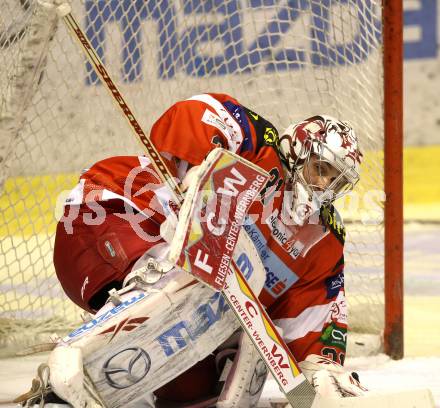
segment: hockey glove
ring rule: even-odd
[[[354,397],[363,396],[368,390],[360,384],[357,373],[350,373],[344,370],[343,366],[327,358],[313,354],[308,356],[305,360],[298,364],[306,377],[315,388],[317,394],[323,397],[334,397],[338,398],[345,397]]]

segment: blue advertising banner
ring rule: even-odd
[[[438,0],[419,0],[414,4],[417,6],[411,9],[405,8],[404,13],[404,29],[413,30],[418,34],[415,40],[405,38],[404,47],[404,59],[435,58],[438,56],[437,26],[438,22],[438,14],[437,10],[438,4]]]
[[[267,71],[299,70],[307,60],[316,66],[331,66],[363,62],[372,50],[371,43],[381,40],[381,22],[377,12],[377,4],[371,0],[356,1],[350,0],[323,0],[317,3],[306,0],[290,0],[281,4],[278,0],[248,0],[246,12],[257,12],[261,9],[277,5],[274,18],[258,27],[253,39],[245,38],[243,2],[239,0],[219,1],[185,0],[182,7],[183,18],[193,15],[218,15],[218,22],[206,21],[202,18],[193,26],[187,24],[183,30],[179,25],[179,16],[173,0],[158,1],[154,0],[87,0],[85,4],[85,23],[87,35],[105,63],[106,25],[112,23],[118,26],[122,35],[121,54],[121,73],[125,82],[135,82],[142,79],[142,54],[147,41],[142,36],[141,24],[148,20],[155,23],[156,31],[148,34],[155,36],[159,47],[156,61],[159,80],[173,79],[180,70],[190,77],[202,77],[249,72],[260,66],[275,49],[275,60],[263,68]],[[404,52],[405,59],[433,58],[437,56],[437,0],[415,0],[409,5],[405,1],[404,22],[404,32],[413,36],[405,35]],[[330,10],[337,6],[355,8],[358,14],[356,35],[335,45],[330,23]],[[306,13],[310,14],[311,24],[304,36],[309,40],[308,49],[283,46],[283,37]],[[216,55],[204,55],[200,51],[200,44],[214,40],[220,44],[221,52]],[[88,84],[96,83],[97,78],[89,66],[86,80]]]

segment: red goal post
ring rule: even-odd
[[[208,91],[229,93],[268,119],[281,131],[291,122],[319,113],[326,113],[350,121],[358,133],[365,156],[360,185],[348,202],[339,203],[347,228],[346,255],[346,284],[351,331],[372,333],[381,336],[386,353],[398,358],[403,354],[402,214],[401,171],[402,149],[402,109],[401,58],[402,0],[244,0],[213,1],[189,0],[138,1],[124,0],[83,0],[73,3],[73,11],[144,129],[148,131],[156,118],[175,101]],[[4,0],[0,22],[0,178],[1,183],[0,208],[0,345],[16,344],[30,334],[28,343],[45,341],[52,332],[66,330],[79,322],[79,312],[64,296],[56,280],[52,263],[52,256],[56,207],[58,217],[64,192],[74,187],[80,170],[107,156],[141,153],[125,123],[62,24],[50,21],[36,10],[36,0]],[[371,209],[366,198],[370,194],[373,199]],[[41,336],[35,335],[36,328],[43,329]]]
[[[403,2],[399,0],[383,0],[384,76],[384,115],[385,135],[384,152],[384,173],[386,198],[385,213],[385,312],[384,347],[386,353],[395,359],[403,359],[404,351],[403,304],[404,290],[403,269],[403,187]]]

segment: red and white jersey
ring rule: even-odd
[[[237,153],[268,171],[271,176],[269,183],[251,206],[247,222],[243,227],[253,242],[266,269],[266,282],[260,298],[277,326],[282,328],[284,337],[297,360],[302,361],[311,353],[327,356],[340,363],[344,362],[347,326],[344,292],[343,257],[344,229],[333,207],[321,210],[318,223],[301,226],[288,225],[283,212],[284,182],[283,168],[277,152],[278,132],[271,123],[242,105],[232,97],[222,94],[202,94],[174,104],[154,124],[151,131],[151,138],[154,144],[167,160],[173,175],[182,180],[188,165],[199,165],[212,149],[219,146]],[[80,182],[69,198],[67,204],[85,204],[92,201],[118,200],[126,205],[160,225],[168,211],[167,205],[170,195],[153,172],[148,158],[141,156],[119,156],[98,162],[81,175]]]

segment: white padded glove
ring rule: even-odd
[[[322,397],[356,397],[365,395],[368,390],[360,384],[357,373],[350,373],[344,370],[343,366],[327,358],[313,354],[308,356],[305,361],[298,363],[305,376],[314,387],[318,395]]]

